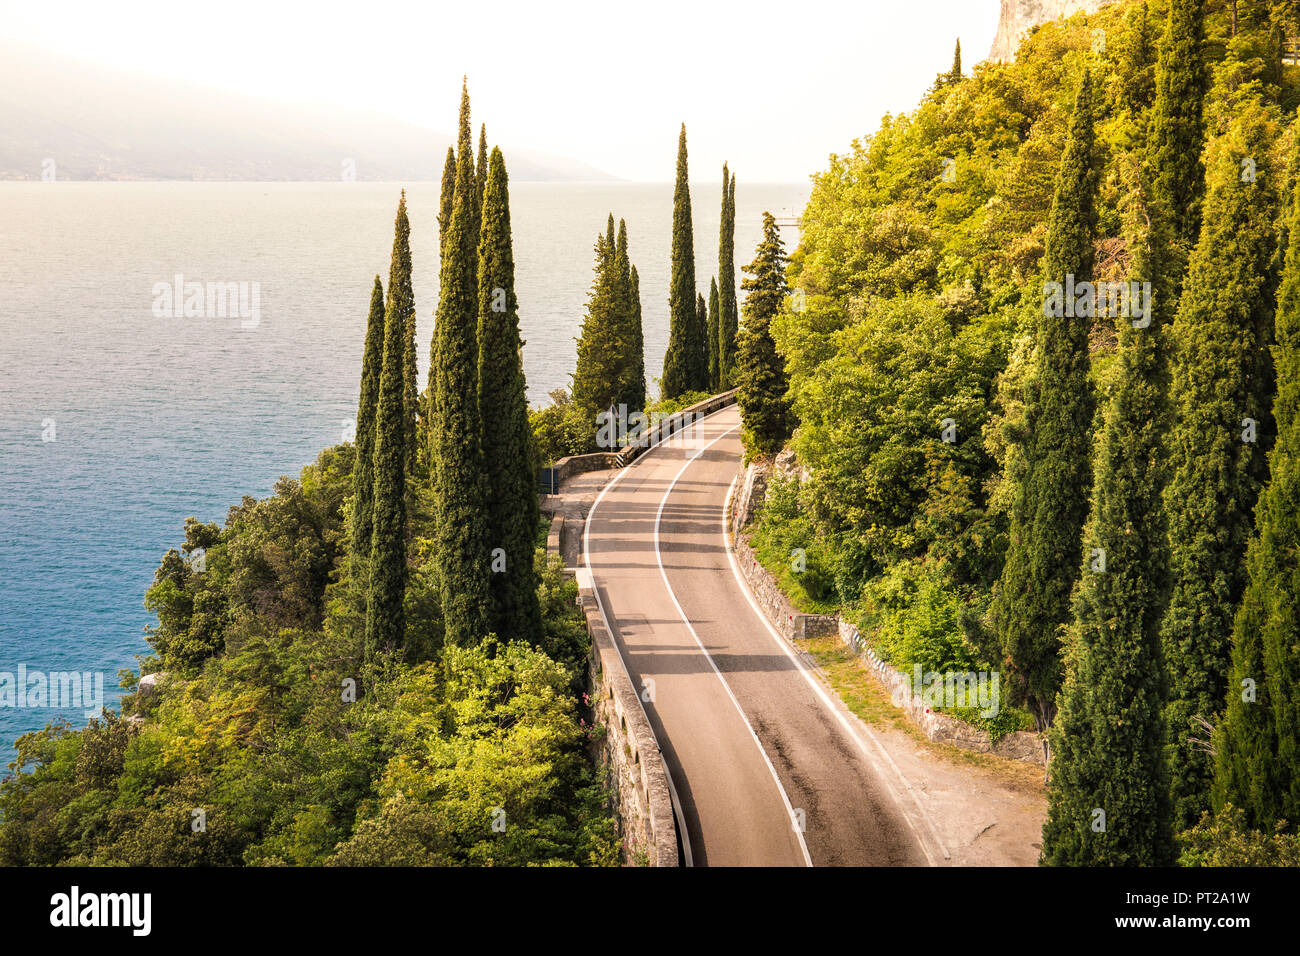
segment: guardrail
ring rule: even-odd
[[[617,467],[625,467],[645,452],[671,438],[699,419],[736,402],[737,389],[733,389],[711,397],[672,414],[660,420],[643,435],[631,441],[617,453]]]
[[[556,461],[552,467],[539,469],[538,488],[540,494],[556,494],[565,480],[575,475],[598,470],[626,467],[647,451],[678,434],[697,420],[722,408],[736,403],[737,389],[731,389],[664,417],[641,435],[631,440],[619,451],[604,451],[581,455],[567,456]]]

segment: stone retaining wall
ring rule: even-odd
[[[1004,736],[994,743],[987,732],[950,715],[934,712],[926,706],[924,699],[914,693],[909,677],[879,657],[861,636],[855,625],[839,620],[837,631],[842,642],[857,652],[863,659],[869,670],[888,692],[894,704],[904,710],[908,718],[931,740],[978,752],[989,753],[1042,765],[1046,762],[1040,735],[1032,732],[1018,731]]]
[[[909,677],[881,659],[867,644],[854,625],[831,615],[809,615],[797,611],[771,574],[758,561],[743,529],[761,508],[760,496],[765,485],[765,469],[750,464],[739,483],[731,514],[731,535],[738,564],[756,599],[768,618],[785,637],[797,640],[834,634],[862,657],[870,672],[888,691],[892,700],[929,739],[963,748],[1043,765],[1046,761],[1041,738],[1037,733],[1018,731],[1004,736],[994,743],[987,732],[955,717],[931,711],[922,698],[913,693]]]
[[[797,640],[825,636],[836,633],[838,618],[833,615],[806,614],[797,610],[775,580],[758,561],[745,533],[733,533],[733,541],[737,562],[754,596],[769,620],[786,638]]]

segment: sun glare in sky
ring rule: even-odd
[[[826,156],[875,128],[884,113],[910,109],[939,72],[949,69],[954,41],[961,37],[967,70],[987,55],[997,26],[998,0],[808,0],[798,3],[655,2],[395,3],[388,0],[312,5],[235,0],[216,4],[147,0],[110,4],[73,0],[58,7],[0,0],[0,36],[103,64],[261,96],[374,110],[453,135],[461,74],[468,74],[476,118],[490,120],[492,141],[572,157],[627,180],[671,180],[678,124],[687,123],[693,173],[740,163],[749,181],[798,182],[825,165]]]

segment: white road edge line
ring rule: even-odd
[[[666,490],[657,511],[654,530],[654,544],[657,561],[667,591],[683,622],[720,681],[755,743],[777,787],[787,811],[791,828],[796,836],[807,866],[812,867],[813,863],[801,829],[797,826],[795,812],[788,795],[770,759],[726,679],[705,647],[681,605],[670,583],[664,567],[660,547],[660,528],[663,510],[677,482],[691,465],[712,446],[741,427],[736,425],[717,436],[695,452],[683,465]]]
[[[611,624],[600,594],[600,590],[590,558],[589,542],[592,519],[605,496],[638,462],[620,470],[601,490],[584,519],[583,544],[583,562],[592,576],[592,590],[603,622],[626,673],[631,675],[619,641]],[[693,858],[689,833],[671,771],[660,747],[661,762],[668,784],[673,810],[682,847],[685,867],[693,867]],[[647,458],[655,449],[651,448],[636,461]],[[637,698],[644,714],[644,704]]]
[[[723,545],[734,576],[749,604],[772,638],[791,660],[830,713],[834,715],[879,774],[880,767],[857,731],[861,730],[891,767],[904,788],[912,797],[918,812],[928,828],[935,843],[946,860],[951,857],[928,814],[900,769],[869,728],[864,726],[855,728],[827,694],[821,682],[802,658],[795,654],[789,643],[775,628],[752,594],[752,590],[742,574],[729,540],[730,508],[739,476],[735,476],[732,481],[724,504],[722,516],[722,531]],[[933,855],[895,790],[890,786],[889,791],[930,865],[936,865]]]

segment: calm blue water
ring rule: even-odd
[[[218,522],[243,495],[265,496],[279,475],[294,475],[325,446],[341,441],[343,423],[354,416],[364,327],[373,275],[387,273],[398,186],[380,184],[0,183],[0,682],[18,670],[102,672],[109,705],[118,698],[116,673],[146,653],[144,595],[163,552],[181,542],[185,516]],[[641,275],[648,375],[659,376],[666,342],[672,185],[515,184],[511,189],[517,275],[530,399],[536,405],[553,389],[568,386],[591,270],[593,241],[609,211],[628,220],[631,256]],[[250,330],[231,318],[156,318],[153,285],[172,282],[178,272],[191,281],[259,283],[261,324]],[[436,297],[436,184],[408,186],[423,383]],[[802,208],[806,186],[745,186],[737,188],[737,264],[750,261],[764,208],[780,215]],[[720,187],[693,186],[698,285],[706,295],[716,264]],[[0,764],[9,762],[13,738],[61,716],[84,722],[82,709],[0,707]]]

